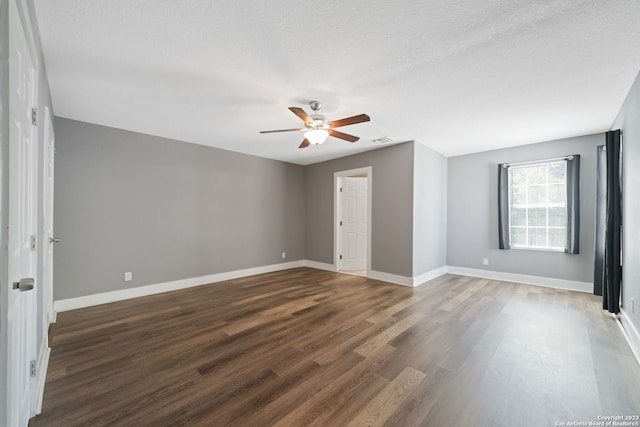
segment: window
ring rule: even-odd
[[[567,199],[566,162],[562,160],[542,164],[516,165],[508,167],[509,206],[509,227],[510,247],[517,248],[542,249],[564,251],[567,237]]]
[[[580,173],[580,155],[575,154],[558,159],[551,159],[542,161],[522,163],[504,163],[498,165],[498,249],[522,248],[561,251],[571,254],[579,254],[580,217],[579,177]]]

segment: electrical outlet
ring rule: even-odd
[[[286,252],[282,252],[282,259],[286,259]]]
[[[132,279],[132,272],[125,272],[124,277],[125,282],[133,280]]]
[[[483,265],[489,265],[489,259],[487,258],[483,258]]]

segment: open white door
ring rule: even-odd
[[[9,223],[9,260],[8,271],[10,288],[8,297],[7,324],[8,356],[7,365],[8,394],[7,398],[8,426],[26,426],[32,413],[31,390],[32,386],[31,367],[35,362],[36,318],[36,294],[33,290],[36,268],[35,236],[36,230],[36,173],[37,165],[36,132],[32,110],[36,104],[36,61],[27,39],[24,23],[19,8],[14,0],[9,1],[10,42],[10,110]]]

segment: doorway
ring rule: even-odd
[[[345,273],[363,276],[367,276],[371,268],[371,217],[372,195],[372,167],[366,167],[338,172],[334,174],[335,207],[334,214],[334,263],[336,270]]]

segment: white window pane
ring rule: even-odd
[[[528,185],[547,184],[547,179],[546,175],[547,167],[544,165],[540,166],[531,166],[527,168],[528,182],[527,180]]]
[[[528,246],[547,246],[547,228],[529,228],[528,233]]]
[[[517,168],[510,168],[511,176],[511,184],[514,186],[521,186],[526,185],[526,168],[521,168],[515,167]]]
[[[512,208],[511,212],[510,223],[513,226],[526,226],[526,208]]]
[[[565,162],[557,162],[549,165],[549,183],[564,183],[566,179],[565,170],[566,170],[566,166]]]
[[[525,246],[527,245],[526,236],[526,232],[525,228],[516,228],[512,227],[511,230],[511,244],[514,245]]]
[[[527,187],[521,186],[514,186],[511,190],[511,203],[515,205],[523,205],[527,203],[526,188]]]
[[[566,199],[566,188],[564,183],[559,184],[555,184],[549,185],[549,203],[564,203]]]
[[[545,204],[547,196],[547,185],[533,185],[528,187],[528,191],[529,195],[528,196],[528,204]]]
[[[560,208],[555,207],[549,208],[549,227],[566,227],[566,209],[563,207]]]
[[[543,226],[543,227],[547,225],[546,213],[547,209],[545,208],[532,208],[528,210],[528,220],[527,225],[531,227],[532,226]]]

